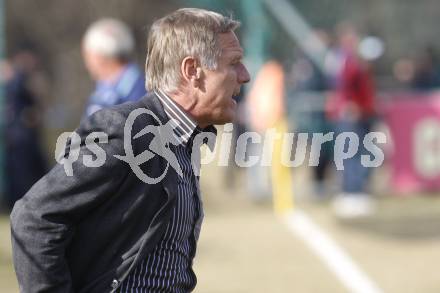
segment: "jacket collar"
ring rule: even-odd
[[[155,114],[157,115],[162,125],[166,124],[169,120],[170,120],[168,116],[165,112],[162,104],[159,99],[154,92],[152,92],[143,97],[142,101],[144,105],[144,107],[150,110]]]

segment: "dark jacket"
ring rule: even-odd
[[[124,125],[129,114],[135,109],[146,108],[153,111],[164,125],[168,120],[160,101],[151,93],[139,101],[120,105],[99,111],[81,123],[76,131],[81,138],[80,156],[73,166],[73,176],[66,175],[63,165],[57,164],[51,171],[35,184],[21,200],[16,203],[11,215],[11,224],[14,264],[21,292],[109,292],[116,289],[132,269],[151,251],[162,236],[169,220],[175,201],[177,187],[177,173],[170,167],[164,179],[158,184],[147,184],[137,178],[130,168],[129,164],[114,157],[114,155],[125,155],[124,144]],[[84,144],[88,133],[103,131],[108,134],[108,143],[98,145],[106,151],[106,160],[103,166],[96,168],[86,167],[83,163],[83,155],[94,155]],[[140,166],[149,177],[158,177],[167,166],[167,162],[161,157],[157,155]],[[147,115],[140,115],[135,121],[132,132],[132,137],[147,125],[159,125],[158,121]],[[131,140],[135,156],[147,149],[152,139],[150,134]],[[67,143],[66,156],[71,148]]]

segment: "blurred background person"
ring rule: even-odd
[[[416,90],[430,90],[435,89],[440,87],[440,65],[434,47],[429,46],[420,51],[420,52],[416,58],[415,63],[415,70],[412,82],[412,87]]]
[[[374,112],[374,96],[375,92],[373,78],[368,66],[358,55],[359,38],[355,27],[349,23],[342,23],[337,26],[338,47],[335,53],[339,62],[337,67],[338,71],[335,82],[335,93],[332,104],[332,115],[335,120],[336,133],[349,132],[355,133],[359,139],[359,150],[353,157],[344,161],[344,170],[341,171],[342,179],[341,194],[335,198],[334,204],[334,208],[337,215],[343,217],[352,217],[363,216],[371,214],[373,207],[370,196],[367,191],[367,185],[369,174],[369,169],[361,164],[361,155],[368,153],[364,150],[363,141],[366,134],[370,131]],[[345,142],[345,149],[347,146],[347,139]]]
[[[329,75],[323,63],[319,64],[310,57],[310,53],[321,56],[324,60],[329,51],[321,48],[329,48],[331,41],[330,35],[324,29],[316,29],[310,33],[305,45],[309,51],[309,56],[304,52],[299,52],[298,57],[292,67],[292,77],[294,84],[289,95],[292,97],[291,102],[293,104],[290,108],[293,114],[296,131],[300,133],[304,132],[309,134],[309,138],[315,133],[327,133],[332,131],[332,126],[325,113],[325,101],[331,84]],[[319,161],[317,166],[310,166],[312,174],[313,188],[311,196],[318,200],[326,198],[329,194],[329,190],[325,186],[329,167],[333,156],[333,143],[328,141],[322,144],[319,156]]]
[[[89,98],[84,115],[88,116],[101,109],[110,106],[136,100],[146,95],[144,74],[140,70],[131,60],[135,45],[134,38],[128,26],[119,20],[107,18],[96,21],[91,24],[84,36],[82,49],[84,62],[91,76],[96,82],[96,88]]]
[[[38,58],[30,48],[20,48],[10,59],[3,64],[1,72],[2,78],[5,83],[5,110],[3,119],[5,119],[4,137],[5,141],[5,186],[4,203],[8,209],[12,208],[15,202],[21,198],[33,184],[45,174],[48,168],[46,159],[43,153],[40,142],[40,128],[42,120],[42,114],[40,102],[32,87],[30,85],[32,78],[38,65]]]
[[[257,133],[262,136],[262,141],[264,141],[267,131],[274,130],[283,119],[285,115],[285,101],[284,70],[280,62],[275,59],[271,59],[262,65],[249,92],[245,97],[248,116],[248,126],[249,130]],[[256,163],[247,168],[247,185],[249,196],[254,202],[262,202],[272,197],[274,184],[271,172],[272,160],[269,165],[266,165],[263,158],[269,155],[270,148],[265,149],[265,143],[250,143],[246,152],[246,161],[248,164],[252,156],[259,158]]]

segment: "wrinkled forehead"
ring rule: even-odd
[[[222,33],[218,35],[218,39],[222,52],[222,56],[223,54],[228,55],[232,54],[235,55],[243,55],[243,50],[237,37],[234,32],[229,32],[225,33]]]

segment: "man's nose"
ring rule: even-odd
[[[242,65],[239,70],[238,78],[238,82],[241,84],[246,83],[250,81],[250,75],[246,67],[242,64]]]

